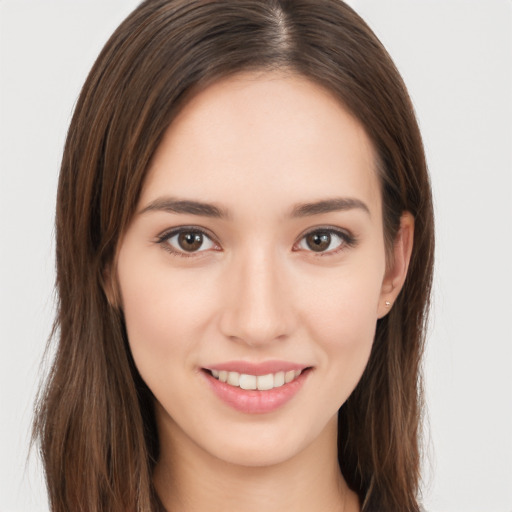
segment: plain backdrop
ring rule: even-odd
[[[425,365],[428,412],[423,491],[425,509],[430,512],[512,512],[512,237],[512,0],[353,0],[349,3],[363,16],[388,48],[410,89],[424,137],[435,196],[437,231],[436,271],[433,312]],[[134,0],[0,0],[0,443],[0,512],[48,511],[41,469],[36,457],[27,458],[32,405],[41,374],[40,363],[53,316],[54,244],[53,212],[57,177],[63,144],[72,109],[90,66],[109,35],[138,2]]]

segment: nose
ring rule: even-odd
[[[275,257],[268,251],[261,250],[257,251],[252,250],[250,255],[241,256],[227,271],[221,316],[220,327],[223,334],[233,340],[244,343],[252,347],[265,346],[273,342],[286,339],[294,329],[294,317],[292,303],[292,288],[287,281],[282,264],[278,264]]]

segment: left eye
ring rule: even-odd
[[[206,234],[201,231],[195,230],[181,230],[183,231],[176,232],[164,237],[160,242],[168,244],[173,252],[182,253],[195,253],[205,251],[214,248],[216,245]]]
[[[348,242],[346,235],[332,230],[316,230],[305,235],[299,242],[298,248],[319,253],[325,253],[335,251],[340,248],[346,243]]]

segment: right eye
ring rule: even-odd
[[[159,236],[158,242],[162,244],[166,250],[174,254],[182,256],[192,256],[197,253],[205,252],[205,251],[218,248],[218,245],[203,231],[198,229],[182,228],[166,233],[160,237]]]

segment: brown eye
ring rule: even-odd
[[[322,252],[327,250],[331,244],[331,234],[327,232],[314,232],[306,235],[305,240],[307,245],[310,250],[317,252]]]
[[[218,248],[217,244],[206,234],[200,230],[188,229],[178,229],[159,238],[159,243],[164,245],[167,250],[172,253],[182,255],[192,255],[195,253],[199,253]]]
[[[187,252],[191,252],[196,251],[202,247],[203,241],[203,237],[202,233],[198,232],[183,232],[178,235],[178,243],[180,248]]]
[[[318,229],[304,235],[298,244],[298,248],[310,252],[330,254],[334,254],[346,246],[352,246],[356,242],[352,236],[345,232],[332,229]]]

